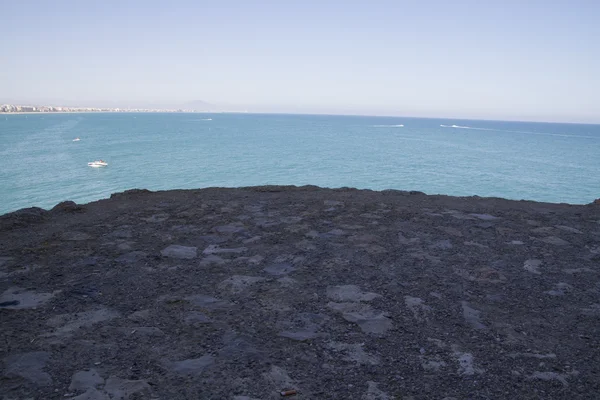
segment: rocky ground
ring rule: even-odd
[[[83,206],[65,202],[50,210],[26,209],[0,217],[0,393],[3,399],[231,399],[240,400],[281,398],[281,391],[294,390],[289,399],[598,399],[600,391],[600,205],[577,206],[494,199],[427,196],[417,192],[332,190],[309,187],[258,187],[159,192],[131,191]]]

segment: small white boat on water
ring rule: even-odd
[[[76,138],[71,141],[76,142],[82,140],[78,137]]]
[[[102,160],[95,160],[97,161],[89,162],[88,161],[88,166],[96,168],[100,167],[104,167],[108,165],[108,163]]]

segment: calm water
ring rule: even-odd
[[[270,184],[313,184],[326,187],[419,190],[431,194],[474,195],[556,202],[589,203],[600,196],[600,125],[585,125],[378,117],[224,114],[49,114],[43,115],[0,115],[0,213],[31,206],[48,208],[63,200],[86,202],[108,197],[112,193],[134,188],[156,190],[218,186],[231,187]],[[97,169],[88,167],[87,162],[102,158],[109,163],[109,167]]]

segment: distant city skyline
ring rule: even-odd
[[[88,107],[177,108],[200,99],[220,109],[262,112],[376,115],[441,118],[600,123],[600,42],[600,25],[595,22],[600,14],[600,2],[579,0],[569,1],[426,1],[418,2],[381,0],[370,3],[326,0],[297,2],[179,1],[172,4],[161,1],[85,2],[61,0],[50,2],[3,2],[0,6],[0,103]]]
[[[39,114],[50,113],[68,113],[91,112],[174,112],[207,112],[207,109],[179,108],[132,108],[110,107],[81,107],[65,106],[29,104],[0,104],[0,114],[29,113]]]

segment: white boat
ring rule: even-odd
[[[100,167],[104,167],[108,165],[108,163],[102,160],[95,160],[97,161],[89,162],[88,161],[88,166],[96,168]]]
[[[72,141],[76,142],[82,140],[78,137],[72,140]]]

